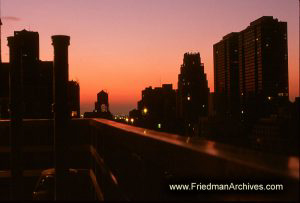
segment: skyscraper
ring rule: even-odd
[[[23,90],[22,94],[23,100],[23,108],[24,118],[47,118],[51,117],[52,91],[53,63],[51,62],[44,62],[39,60],[39,36],[38,32],[35,32],[24,30],[21,31],[15,31],[13,37],[9,37],[10,42],[15,41],[13,42],[17,45],[13,48],[11,47],[13,43],[9,43],[10,55],[20,56],[22,58],[14,60],[20,60],[20,66],[22,74],[22,82]],[[17,52],[20,55],[16,55]]]
[[[200,53],[185,53],[184,56],[183,63],[181,66],[180,73],[178,76],[178,81],[177,104],[177,115],[180,120],[184,123],[184,127],[188,133],[192,133],[194,130],[194,126],[198,121],[199,117],[203,116],[207,116],[208,110],[208,94],[209,96],[208,82],[206,76],[204,72],[204,65],[205,64],[201,63]]]
[[[253,111],[258,116],[268,115],[274,111],[274,105],[278,105],[282,102],[288,101],[288,61],[287,38],[287,22],[281,22],[271,16],[264,16],[250,23],[248,27],[239,33],[239,82],[241,105],[241,114],[252,117]]]
[[[215,96],[215,100],[216,112],[218,116],[233,116],[239,115],[239,66],[238,61],[239,57],[238,48],[238,33],[234,32],[224,36],[222,40],[213,46],[214,62],[214,78]]]
[[[41,61],[39,58],[39,36],[38,32],[33,32],[25,30],[14,32],[14,36],[8,37],[8,45],[10,49],[10,63],[14,60],[18,60],[18,64],[16,67],[21,69],[21,78],[23,91],[19,94],[22,94],[23,106],[22,110],[24,118],[52,118],[53,88],[53,61]],[[0,70],[0,118],[8,118],[8,97],[9,87],[8,83],[9,79],[9,64],[1,63]],[[77,116],[79,116],[79,84],[78,87],[78,91],[76,90],[77,86],[75,85],[73,89],[69,88],[68,96],[70,105],[73,105],[72,109],[77,112]],[[72,86],[72,82],[69,83],[70,87]]]

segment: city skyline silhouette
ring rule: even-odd
[[[298,40],[296,31],[298,18],[294,18],[296,11],[296,2],[287,3],[283,1],[257,1],[240,3],[232,1],[226,3],[206,1],[190,1],[188,5],[181,1],[175,1],[172,5],[169,1],[157,2],[144,1],[136,3],[132,1],[122,2],[114,1],[110,2],[104,1],[97,2],[93,1],[78,2],[62,1],[58,6],[54,3],[33,1],[19,2],[20,12],[11,9],[15,1],[2,1],[2,53],[4,62],[8,62],[8,49],[5,38],[11,35],[13,31],[28,29],[39,32],[40,36],[40,52],[42,60],[52,60],[49,36],[53,34],[65,33],[71,35],[73,42],[70,48],[70,79],[79,80],[81,89],[81,112],[92,111],[97,92],[106,88],[110,97],[110,106],[112,113],[126,114],[136,106],[136,102],[141,98],[140,91],[148,86],[159,86],[163,83],[172,83],[177,90],[177,78],[182,60],[182,55],[189,51],[200,52],[208,79],[208,85],[211,91],[214,92],[213,59],[213,44],[219,41],[225,34],[244,29],[248,26],[250,22],[264,15],[269,15],[288,23],[288,43],[290,100],[299,95],[298,86],[298,49],[296,45]],[[243,13],[230,13],[233,8],[243,10],[250,10]],[[218,18],[218,10],[228,14],[222,18]],[[78,13],[74,20],[70,12],[74,10]],[[47,11],[41,11],[43,6],[47,6]],[[30,12],[30,7],[39,9]],[[288,8],[290,12],[283,14]],[[206,8],[207,12],[202,12]],[[131,81],[135,81],[134,86]]]
[[[0,31],[1,35],[0,74],[0,200],[148,200],[156,201],[167,200],[235,201],[248,200],[299,200],[299,115],[300,108],[299,85],[299,62],[296,57],[299,51],[294,44],[300,41],[295,30],[298,18],[290,11],[286,17],[281,12],[292,7],[292,3],[284,4],[279,0],[254,1],[249,2],[236,0],[220,1],[197,0],[127,1],[120,0],[100,1],[64,0],[60,2],[31,0],[23,1],[18,0],[4,1],[4,15],[2,1],[0,0]]]

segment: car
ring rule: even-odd
[[[66,196],[64,197],[68,200],[88,200],[91,198],[90,183],[88,177],[88,170],[84,169],[69,169],[67,174],[63,192]],[[51,169],[43,170],[38,180],[34,190],[33,193],[33,200],[54,200],[55,173],[55,169],[53,168],[49,168]]]

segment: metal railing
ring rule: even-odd
[[[284,157],[276,156],[207,141],[144,129],[104,119],[74,119],[71,123],[68,133],[70,149],[69,161],[68,165],[72,168],[82,168],[89,169],[92,188],[95,199],[104,200],[298,200],[299,178],[299,157]],[[51,121],[47,120],[25,120],[23,124],[25,141],[24,148],[24,173],[36,178],[36,171],[53,167],[53,146]],[[278,193],[246,192],[248,193],[236,192],[225,193],[216,191],[209,193],[198,192],[194,193],[184,192],[173,192],[168,189],[169,183],[187,183],[191,181],[199,181],[215,183],[228,183],[238,181],[243,181],[253,183],[283,183],[284,191]],[[10,121],[0,121],[0,139],[4,141],[0,146],[1,172],[0,181],[5,180],[5,174],[9,174],[9,165],[8,155],[10,151],[7,130]]]

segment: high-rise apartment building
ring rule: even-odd
[[[241,118],[254,118],[269,115],[275,111],[278,105],[288,101],[288,62],[287,39],[287,23],[278,21],[271,16],[264,16],[252,22],[247,28],[238,33],[232,33],[224,37],[221,41],[214,45],[214,66],[216,101],[216,108],[217,114],[236,114],[238,111]]]
[[[224,36],[222,40],[213,46],[214,60],[214,74],[215,100],[216,112],[218,116],[234,116],[239,115],[239,66],[238,62],[239,58],[238,45],[238,33],[234,32]]]
[[[281,22],[271,16],[264,16],[252,22],[247,28],[239,33],[239,84],[241,100],[241,113],[250,116],[254,112],[263,116],[272,113],[274,105],[275,105],[288,100],[289,91],[288,86],[288,61],[287,38],[287,22]]]

